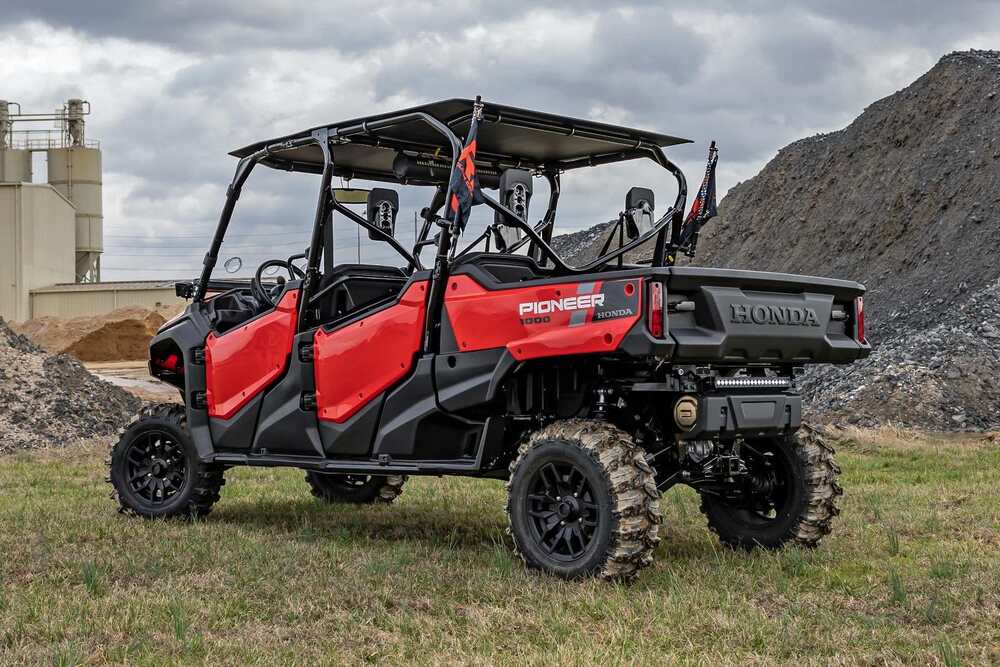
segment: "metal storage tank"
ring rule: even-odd
[[[28,150],[0,148],[0,182],[11,183],[32,183],[32,152]]]
[[[100,257],[103,250],[102,162],[102,157],[99,149],[82,146],[47,150],[48,168],[48,182],[76,206],[76,273],[78,282],[94,282],[100,280]]]
[[[32,151],[12,148],[11,122],[9,110],[10,103],[5,100],[0,100],[0,182],[15,183],[32,181]]]

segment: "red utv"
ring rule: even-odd
[[[776,548],[789,542],[812,547],[830,528],[840,490],[832,452],[810,430],[800,430],[801,402],[794,379],[805,363],[848,363],[870,353],[863,329],[862,286],[853,282],[781,274],[673,266],[678,253],[692,253],[707,202],[702,197],[685,221],[685,177],[662,150],[686,141],[663,134],[459,99],[328,125],[235,150],[240,161],[199,280],[176,286],[192,302],[180,317],[164,325],[150,346],[150,373],[179,389],[184,403],[148,407],[113,447],[110,479],[121,507],[144,517],[206,514],[218,499],[225,469],[239,465],[304,468],[312,494],[327,501],[392,502],[410,475],[463,475],[507,480],[507,512],[515,548],[527,565],[566,577],[590,575],[628,580],[651,561],[661,522],[659,493],[682,482],[699,491],[710,528],[729,546]],[[307,252],[262,262],[250,282],[212,277],[235,206],[249,173],[257,165],[322,175]],[[657,216],[651,189],[632,187],[598,258],[570,267],[551,246],[563,173],[638,158],[650,159],[673,176],[678,190],[672,205]],[[335,262],[334,216],[342,216],[397,252],[401,260],[390,265]],[[395,237],[399,192],[381,186],[365,190],[334,188],[334,178],[381,182],[431,191],[414,246],[408,250]],[[471,205],[490,207],[495,217],[475,240],[461,247]],[[533,183],[545,180],[549,197],[540,221],[528,223]],[[366,216],[349,206],[364,203]]]

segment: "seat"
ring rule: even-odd
[[[397,296],[408,279],[401,268],[367,264],[341,264],[322,276],[316,293],[314,310],[318,324],[327,324],[382,300]]]
[[[453,273],[461,273],[464,268],[472,268],[472,272],[481,271],[496,282],[503,283],[515,283],[524,281],[551,277],[552,269],[541,267],[532,257],[522,255],[478,252],[467,255],[458,267],[454,268]]]

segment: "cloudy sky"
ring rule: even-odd
[[[882,0],[771,2],[748,0],[653,3],[575,2],[543,4],[532,2],[323,2],[312,5],[272,0],[141,2],[3,1],[0,15],[0,98],[19,102],[25,112],[52,110],[69,97],[83,97],[93,104],[86,131],[104,150],[105,280],[188,276],[203,256],[236,161],[226,153],[245,144],[327,122],[450,97],[484,96],[485,100],[652,129],[696,140],[669,153],[695,182],[700,179],[708,139],[717,139],[722,150],[719,172],[722,191],[757,172],[784,144],[803,136],[842,128],[873,101],[906,86],[950,50],[1000,46],[1000,2]],[[225,249],[252,264],[305,247],[318,178],[260,170],[251,177]],[[574,172],[565,178],[558,228],[581,229],[614,216],[629,185],[653,185],[661,203],[673,200],[664,173],[636,162],[623,166]],[[355,230],[343,222],[338,229],[343,259],[356,258]],[[400,213],[399,237],[411,242],[414,195]],[[389,254],[365,243],[360,252],[368,262],[389,259]]]

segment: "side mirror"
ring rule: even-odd
[[[532,179],[529,171],[520,169],[507,169],[501,174],[499,184],[499,202],[513,211],[522,221],[527,222],[532,190]],[[522,237],[521,228],[510,226],[505,216],[496,211],[494,223],[494,228],[503,250],[520,241]]]
[[[368,193],[367,202],[367,218],[370,223],[383,231],[390,236],[394,236],[394,229],[399,206],[399,200],[397,191],[385,188],[374,188]],[[369,230],[368,234],[369,240],[385,240]]]
[[[632,187],[628,192],[625,201],[625,210],[624,214],[626,233],[629,239],[633,240],[652,230],[654,225],[654,194],[649,188]]]

